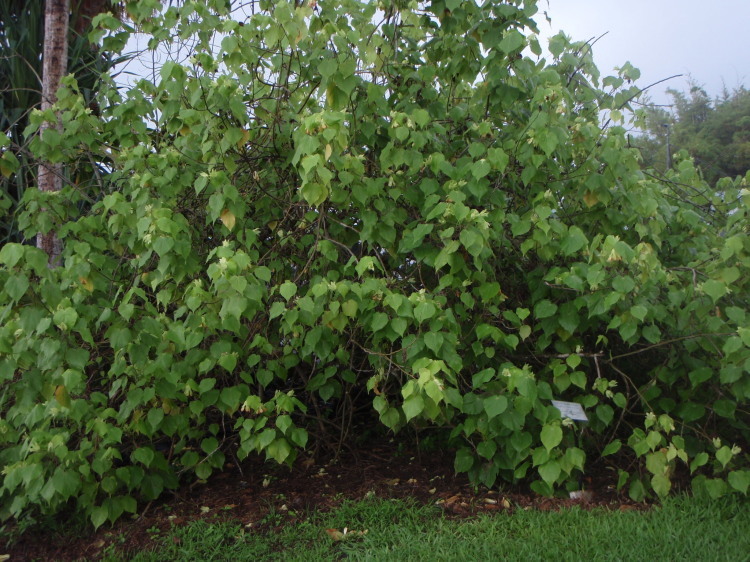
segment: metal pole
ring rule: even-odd
[[[666,128],[666,170],[664,171],[671,169],[672,165],[672,161],[670,139],[670,126],[667,122],[661,125]]]

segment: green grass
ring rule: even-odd
[[[559,512],[517,511],[510,515],[504,513],[468,520],[447,520],[435,508],[419,506],[409,502],[372,499],[346,503],[333,512],[313,515],[302,523],[268,533],[246,530],[238,523],[200,521],[173,530],[158,550],[139,554],[133,559],[141,561],[184,560],[336,560],[340,559],[397,561],[516,560],[664,560],[739,561],[750,560],[750,502],[735,497],[709,502],[679,496],[647,512],[629,512],[573,509]],[[368,530],[367,535],[333,542],[325,532],[327,528],[342,529]]]

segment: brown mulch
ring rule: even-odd
[[[606,467],[592,467],[585,485],[587,492],[584,499],[544,498],[526,490],[503,487],[475,492],[464,475],[454,474],[452,452],[404,450],[395,440],[384,438],[367,446],[342,454],[338,460],[325,462],[299,458],[293,470],[256,461],[243,462],[241,466],[228,464],[225,471],[210,478],[207,483],[194,483],[147,505],[140,505],[137,517],[124,517],[113,526],[105,525],[96,532],[64,529],[51,531],[49,527],[28,530],[19,536],[11,530],[12,543],[0,536],[0,555],[9,554],[9,560],[58,560],[99,559],[114,547],[119,553],[139,551],[154,547],[169,529],[199,519],[229,518],[260,532],[271,530],[278,518],[267,517],[271,513],[286,513],[285,524],[293,524],[315,510],[331,510],[346,499],[359,499],[372,494],[384,498],[412,498],[421,503],[438,505],[449,517],[469,517],[480,513],[509,512],[515,509],[553,510],[576,505],[624,510],[644,508],[615,492],[616,472]]]

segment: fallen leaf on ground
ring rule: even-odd
[[[355,537],[359,537],[363,536],[367,534],[368,530],[359,531],[355,530],[349,530],[348,528],[344,528],[342,532],[336,529],[326,529],[326,532],[332,540],[336,541],[340,541],[348,538]]]
[[[326,532],[332,540],[336,541],[340,541],[344,538],[344,534],[340,531],[336,529],[326,529]]]

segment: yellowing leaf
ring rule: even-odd
[[[55,390],[55,398],[60,405],[66,408],[69,408],[71,404],[70,396],[66,388],[62,385],[58,385]]]
[[[89,278],[83,277],[79,277],[79,281],[83,287],[85,289],[89,292],[93,292],[94,288],[94,286],[92,282]]]
[[[250,134],[249,130],[245,129],[242,129],[242,135],[238,141],[237,142],[237,146],[240,147],[244,146],[248,142],[250,138]]]
[[[231,231],[234,227],[236,222],[236,218],[234,214],[228,209],[224,209],[221,213],[220,218],[225,227]]]
[[[599,202],[598,196],[594,193],[590,191],[586,191],[583,198],[585,203],[587,207],[591,207],[595,205]]]
[[[332,148],[330,144],[326,144],[325,149],[325,160],[327,161],[330,157],[332,153]]]
[[[0,161],[0,173],[3,177],[8,178],[13,174],[13,170],[11,170],[8,166],[7,167],[1,159]]]

